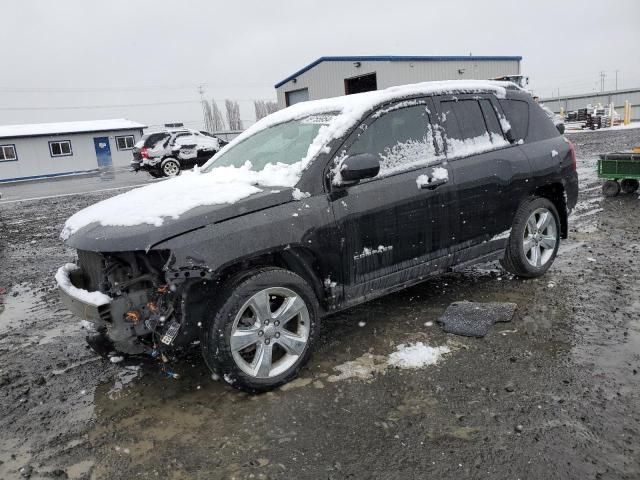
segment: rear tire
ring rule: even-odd
[[[180,164],[176,159],[170,158],[163,161],[162,166],[162,172],[164,176],[169,177],[173,177],[179,175],[181,169]]]
[[[640,183],[638,180],[634,179],[624,179],[621,181],[620,188],[622,192],[623,193],[628,194],[633,193],[639,189]]]
[[[621,188],[620,184],[614,180],[608,180],[603,183],[602,190],[603,194],[608,197],[614,197],[619,195]]]
[[[203,356],[207,365],[215,375],[222,378],[234,387],[252,393],[268,391],[292,380],[308,360],[320,329],[317,300],[311,287],[299,276],[287,270],[276,268],[265,268],[229,279],[210,309],[212,313],[205,326],[202,341]]]
[[[511,273],[524,278],[532,278],[544,275],[555,259],[560,242],[560,219],[556,208],[552,202],[545,198],[535,197],[523,202],[516,213],[502,263],[503,267]]]

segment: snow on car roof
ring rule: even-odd
[[[146,128],[146,125],[126,119],[106,119],[104,120],[78,121],[68,122],[28,124],[6,125],[0,127],[0,138],[37,136],[66,134],[105,131],[140,129]]]
[[[508,89],[520,89],[511,82],[480,80],[451,80],[443,81],[425,82],[391,87],[381,90],[311,101],[301,102],[271,114],[257,122],[234,139],[217,154],[205,164],[205,169],[228,149],[260,131],[278,124],[318,114],[334,113],[335,115],[328,125],[322,127],[301,163],[303,168],[333,139],[341,136],[357,123],[365,113],[383,103],[408,97],[423,95],[477,93],[493,93],[500,98],[504,98]]]

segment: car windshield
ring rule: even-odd
[[[281,163],[291,165],[301,161],[306,155],[309,147],[317,135],[321,127],[328,124],[335,114],[310,115],[300,120],[295,120],[273,126],[258,132],[220,154],[214,161],[207,165],[203,170],[207,172],[214,168],[230,166],[241,167],[248,161],[251,165],[251,170],[260,171],[264,169],[266,165]]]

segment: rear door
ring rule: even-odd
[[[516,143],[510,143],[505,137],[495,99],[492,95],[460,95],[439,97],[437,102],[440,124],[443,130],[445,149],[455,183],[455,193],[452,212],[452,218],[455,249],[461,253],[468,249],[469,258],[462,254],[457,255],[456,262],[467,260],[476,255],[479,249],[470,250],[473,246],[483,245],[480,249],[489,251],[499,247],[490,242],[496,237],[506,237],[505,231],[509,229],[516,209],[526,191],[524,186],[530,174],[529,162]]]
[[[398,103],[381,109],[371,115],[346,142],[334,161],[334,165],[347,156],[363,153],[374,153],[382,161],[379,176],[348,187],[334,187],[331,193],[332,205],[342,238],[342,253],[346,301],[362,298],[402,283],[408,283],[436,268],[445,268],[447,251],[451,234],[449,220],[446,210],[450,195],[448,166],[443,162],[444,156],[437,150],[429,117],[433,107],[430,99],[417,99]],[[431,184],[426,186],[433,177],[439,178]]]

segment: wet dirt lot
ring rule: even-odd
[[[595,172],[596,154],[640,145],[640,130],[569,134],[577,147],[581,189],[580,200],[571,220],[570,238],[563,243],[555,264],[544,278],[524,281],[507,276],[493,263],[442,277],[326,319],[317,350],[297,381],[259,397],[246,395],[212,379],[197,354],[176,365],[180,379],[165,378],[153,362],[107,363],[85,348],[86,327],[63,309],[52,284],[56,268],[75,257],[57,238],[65,219],[75,211],[113,193],[109,192],[0,205],[0,289],[4,304],[0,312],[0,478],[169,478],[404,479],[409,478],[640,479],[640,218],[638,194],[603,199]],[[477,339],[445,334],[435,322],[451,302],[462,300],[515,302],[518,306],[513,322],[496,324],[485,338]],[[386,358],[400,344],[419,341],[452,349],[436,364],[413,370],[387,367]]]

